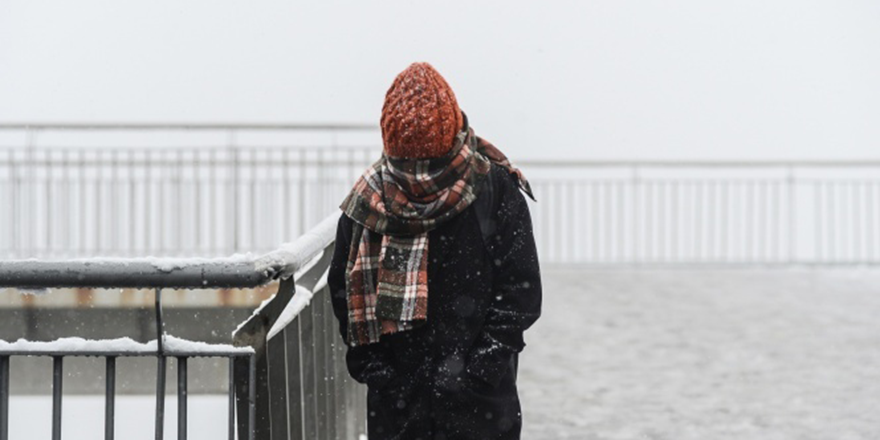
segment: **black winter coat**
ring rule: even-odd
[[[346,359],[350,374],[357,381],[368,385],[368,434],[370,440],[468,440],[520,439],[521,410],[516,387],[517,356],[524,349],[523,332],[540,317],[542,291],[537,254],[528,207],[512,175],[494,163],[491,172],[496,226],[493,235],[484,239],[473,204],[451,220],[429,233],[427,323],[415,329],[382,336],[378,343],[348,348]],[[333,306],[343,337],[347,334],[347,307],[345,287],[345,273],[354,221],[342,214],[339,222],[334,254],[328,276]]]

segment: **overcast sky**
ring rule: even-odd
[[[880,158],[880,2],[869,0],[703,1],[374,1],[152,1],[148,2],[0,0],[0,121],[98,121],[377,122],[384,94],[396,74],[412,61],[430,61],[450,82],[476,130],[514,157],[595,158]]]

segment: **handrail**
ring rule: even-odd
[[[0,261],[0,287],[37,288],[84,287],[109,288],[113,287],[136,288],[236,288],[255,287],[279,278],[288,278],[323,250],[323,246],[333,238],[339,214],[334,214],[327,217],[315,227],[296,240],[258,258],[244,255],[210,259],[202,258],[127,258],[111,259],[107,258],[60,260],[54,261],[29,259]]]

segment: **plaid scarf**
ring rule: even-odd
[[[475,136],[465,117],[464,129],[457,135],[452,150],[442,157],[427,159],[400,159],[383,156],[364,172],[340,207],[354,222],[351,246],[346,271],[346,290],[348,309],[348,344],[354,346],[378,342],[381,335],[413,329],[426,323],[428,292],[427,267],[429,243],[427,233],[464,211],[476,198],[480,182],[488,176],[491,161],[503,166],[520,177],[520,186],[531,197],[531,190],[521,174],[497,148]]]

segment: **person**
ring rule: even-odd
[[[519,439],[522,421],[516,382],[518,355],[524,348],[523,332],[540,317],[542,293],[540,271],[530,216],[524,194],[532,196],[527,180],[494,145],[476,136],[447,82],[430,64],[415,62],[397,76],[386,95],[381,118],[383,156],[364,172],[342,204],[328,280],[334,312],[347,345],[346,362],[351,377],[367,386],[367,429],[370,440],[462,440]]]

